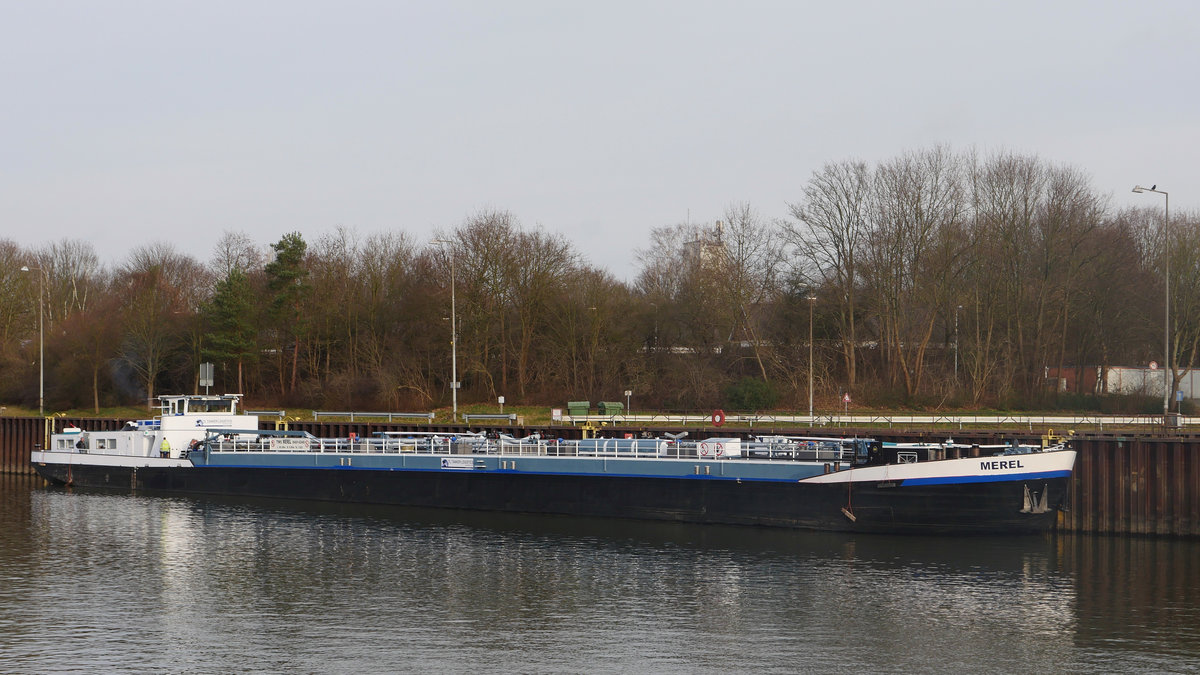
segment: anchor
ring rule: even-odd
[[[1044,514],[1049,510],[1048,505],[1048,487],[1044,483],[1040,500],[1031,494],[1027,484],[1024,485],[1023,507],[1020,511],[1021,513],[1038,514]]]

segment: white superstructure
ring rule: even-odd
[[[122,429],[113,431],[86,431],[76,428],[68,428],[59,433],[52,434],[47,449],[32,452],[32,461],[45,463],[105,465],[135,467],[142,466],[191,466],[185,458],[188,450],[205,437],[205,429],[217,428],[258,429],[259,417],[240,413],[240,394],[216,395],[171,395],[158,397],[161,414],[151,419],[131,421]]]

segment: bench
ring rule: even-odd
[[[423,419],[432,423],[436,414],[432,412],[425,413],[411,412],[347,412],[325,411],[313,411],[314,420],[319,420],[322,416],[327,417],[348,417],[352,423],[357,417],[380,418],[386,418],[388,422],[392,422],[394,418],[407,419]]]
[[[463,414],[462,417],[465,424],[470,424],[472,420],[507,420],[510,425],[516,422],[517,416],[514,412],[514,414]]]

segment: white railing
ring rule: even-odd
[[[724,415],[724,424],[741,424],[749,426],[786,424],[800,426],[829,427],[863,425],[894,427],[899,426],[934,425],[960,428],[980,428],[989,426],[1053,427],[1071,428],[1082,427],[1098,427],[1101,431],[1106,427],[1164,427],[1164,415],[1124,415],[1070,414],[1062,415],[970,414],[966,415],[882,413],[848,414],[790,415],[728,413]],[[605,424],[712,425],[714,415],[657,413],[650,414],[563,416],[562,421],[569,424]],[[1200,425],[1200,417],[1169,415],[1167,420],[1171,426]]]
[[[455,437],[434,435],[414,438],[395,437],[345,438],[264,437],[256,439],[222,439],[209,441],[208,446],[211,451],[295,454],[321,453],[534,456],[617,458],[655,458],[723,460],[728,459],[771,459],[818,462],[851,461],[855,452],[848,442],[832,439],[820,443],[782,439],[759,441],[741,441],[733,452],[717,452],[707,447],[705,441],[668,441],[664,439],[588,439],[578,440],[515,438],[488,439],[479,436]]]

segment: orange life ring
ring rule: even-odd
[[[713,412],[711,417],[713,425],[719,427],[723,425],[726,419],[725,414],[722,410],[718,409]]]

